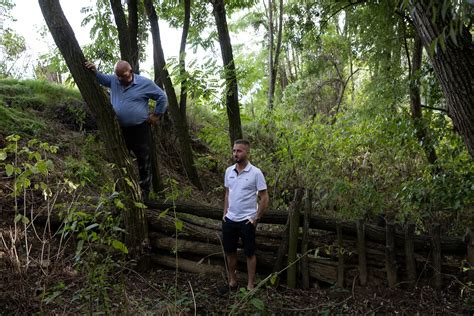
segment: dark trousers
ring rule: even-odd
[[[134,153],[137,160],[139,175],[139,184],[142,190],[143,195],[146,199],[151,188],[152,178],[152,163],[150,146],[151,142],[151,130],[150,126],[146,121],[141,124],[128,127],[122,127],[122,131],[126,144],[128,150]]]

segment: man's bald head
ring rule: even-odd
[[[133,81],[133,77],[132,68],[130,64],[127,61],[121,60],[115,64],[114,70],[115,68],[115,73],[117,76],[119,80],[122,85],[127,86]]]

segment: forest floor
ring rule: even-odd
[[[217,289],[225,284],[224,276],[214,275],[203,275],[172,270],[153,266],[143,272],[138,272],[128,264],[112,261],[80,265],[82,272],[75,268],[73,257],[74,250],[71,246],[70,253],[58,261],[51,260],[51,264],[43,266],[33,259],[28,270],[21,268],[19,272],[12,265],[7,252],[0,251],[0,315],[35,314],[57,315],[72,314],[152,314],[163,315],[220,314],[302,315],[327,314],[402,314],[406,315],[419,314],[446,315],[472,314],[472,306],[465,305],[470,299],[461,293],[461,289],[456,282],[448,283],[440,294],[429,286],[412,289],[401,288],[389,289],[384,285],[363,287],[357,285],[357,279],[343,289],[332,286],[313,284],[310,289],[290,289],[283,285],[277,286],[264,285],[251,295],[242,287],[239,292],[218,296]],[[39,248],[35,244],[33,254],[31,258],[38,258]],[[4,234],[8,229],[3,221],[0,229]],[[18,254],[25,250],[18,246]],[[57,245],[52,245],[52,249],[56,249]]]

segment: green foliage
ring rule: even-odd
[[[25,38],[17,33],[13,29],[7,28],[1,32],[0,42],[0,46],[2,51],[2,59],[0,62],[0,77],[6,77],[15,75],[13,72],[13,68],[15,64],[21,57],[26,50]]]

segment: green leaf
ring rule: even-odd
[[[120,199],[114,199],[114,203],[116,207],[120,209],[124,209],[125,207],[125,206]]]
[[[26,225],[30,223],[30,221],[28,217],[24,216],[22,216],[21,221],[22,219],[22,223]]]
[[[2,150],[1,152],[0,150],[0,161],[2,161],[6,159],[7,158],[7,154],[6,152]]]
[[[252,298],[250,302],[252,302],[250,303],[259,310],[262,311],[264,310],[264,302],[261,300],[257,298]]]
[[[17,214],[14,219],[14,223],[17,223],[22,219],[23,215],[19,214]]]
[[[270,279],[270,283],[273,285],[275,285],[277,281],[278,277],[278,275],[279,274],[276,273],[272,274],[272,275]]]
[[[11,176],[14,172],[14,168],[13,165],[9,164],[8,163],[5,167],[6,173],[7,176]]]
[[[126,183],[131,187],[133,188],[134,187],[132,182],[129,178],[125,178]]]
[[[126,254],[128,254],[128,248],[122,242],[117,240],[113,240],[112,243],[112,247]]]
[[[146,209],[147,207],[146,205],[140,202],[134,202],[134,205],[138,208],[142,209]]]
[[[180,231],[178,232],[182,231],[184,224],[181,220],[177,219],[176,218],[175,226],[177,231]]]
[[[167,210],[160,212],[159,217],[160,218],[165,217],[168,213],[169,210],[167,208]]]
[[[92,224],[86,227],[85,230],[88,231],[95,228],[99,226],[99,224],[97,223],[93,223],[95,224]]]

